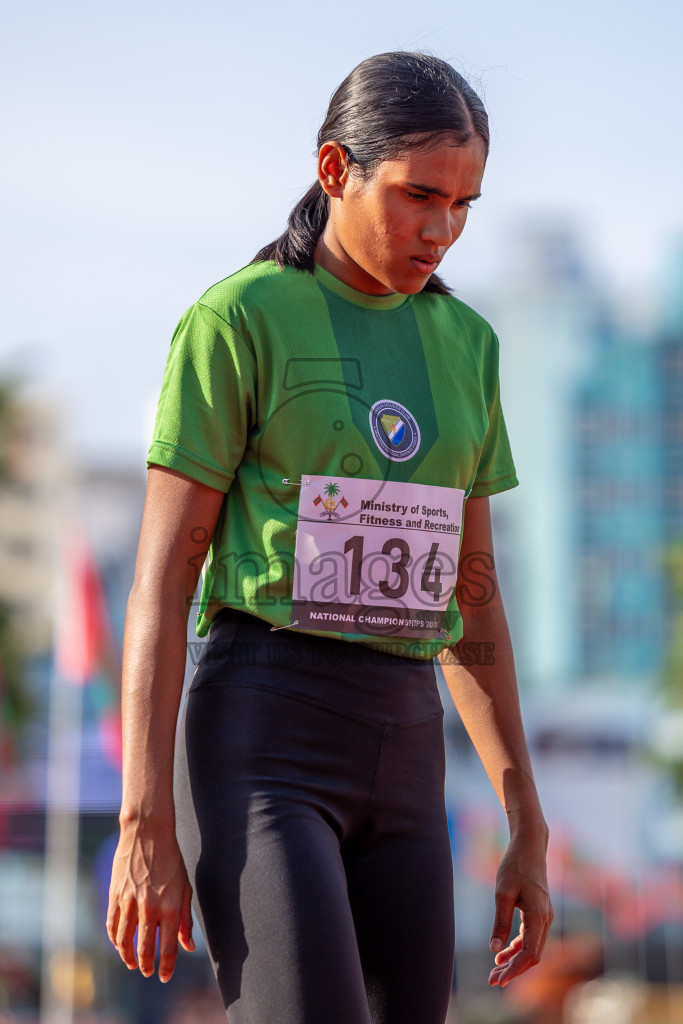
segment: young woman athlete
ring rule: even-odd
[[[338,88],[318,136],[318,179],[291,214],[287,230],[247,267],[209,289],[181,320],[173,339],[158,409],[135,579],[128,607],[124,656],[124,780],[120,841],[114,861],[107,928],[125,964],[152,975],[158,932],[160,980],[171,978],[179,944],[192,950],[192,898],[231,1024],[443,1024],[453,967],[452,870],[444,806],[442,711],[435,680],[434,657],[440,658],[452,696],[509,819],[510,841],[497,877],[490,983],[504,986],[539,960],[552,917],[545,870],[547,831],[534,784],[519,708],[511,648],[494,569],[488,496],[517,484],[499,399],[497,341],[489,325],[452,295],[436,274],[440,261],[462,232],[470,205],[480,194],[489,141],[487,115],[477,95],[447,63],[420,53],[385,53],[362,62]],[[198,573],[208,554],[197,628],[209,641],[185,702],[177,745],[175,740],[185,658],[186,621]],[[521,910],[521,929],[509,939],[515,906]],[[468,642],[467,667],[457,655]]]

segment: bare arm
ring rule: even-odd
[[[467,503],[460,563],[458,598],[464,624],[464,637],[454,652],[445,651],[440,660],[449,690],[496,793],[508,817],[511,841],[499,868],[496,887],[496,911],[490,946],[497,958],[489,982],[503,986],[539,961],[553,915],[547,885],[545,860],[548,832],[537,795],[521,716],[511,644],[495,572],[488,498],[469,498]],[[515,906],[521,909],[522,923],[519,935],[503,948],[510,933]],[[484,586],[469,583],[475,572]]]
[[[159,978],[167,982],[174,970],[178,938],[186,950],[194,948],[191,933],[191,890],[176,838],[172,782],[175,733],[185,667],[187,618],[201,560],[212,537],[224,495],[163,467],[150,468],[134,581],[128,604],[124,640],[122,694],[123,763],[123,794],[120,818],[121,834],[113,865],[107,921],[108,935],[130,970],[138,966],[144,975],[153,974],[157,927],[160,939]],[[137,961],[132,944],[138,923]]]

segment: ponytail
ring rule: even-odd
[[[286,231],[278,238],[265,246],[257,253],[252,262],[274,260],[279,267],[288,266],[303,271],[313,272],[315,248],[327,222],[329,214],[329,199],[317,180],[299,201],[290,214]]]

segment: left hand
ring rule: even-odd
[[[489,977],[489,984],[503,987],[540,961],[553,916],[548,888],[545,857],[547,837],[525,837],[523,829],[510,843],[497,872],[495,899],[495,919],[489,948],[495,953],[495,965]],[[510,934],[515,907],[520,908],[521,924],[518,934],[503,948]]]

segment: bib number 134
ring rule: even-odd
[[[381,579],[376,582],[377,587],[385,599],[394,600],[402,598],[408,593],[411,582],[411,575],[408,570],[413,560],[408,542],[404,538],[391,537],[385,541],[378,555],[393,558],[390,569],[395,578],[395,583],[388,579]],[[439,601],[443,590],[441,582],[441,564],[437,557],[439,549],[439,542],[433,542],[426,556],[420,578],[419,591],[432,595],[434,601]],[[361,595],[361,571],[363,562],[365,539],[363,535],[356,535],[349,538],[344,545],[344,554],[351,554],[351,564],[349,584],[349,592],[354,595]]]

